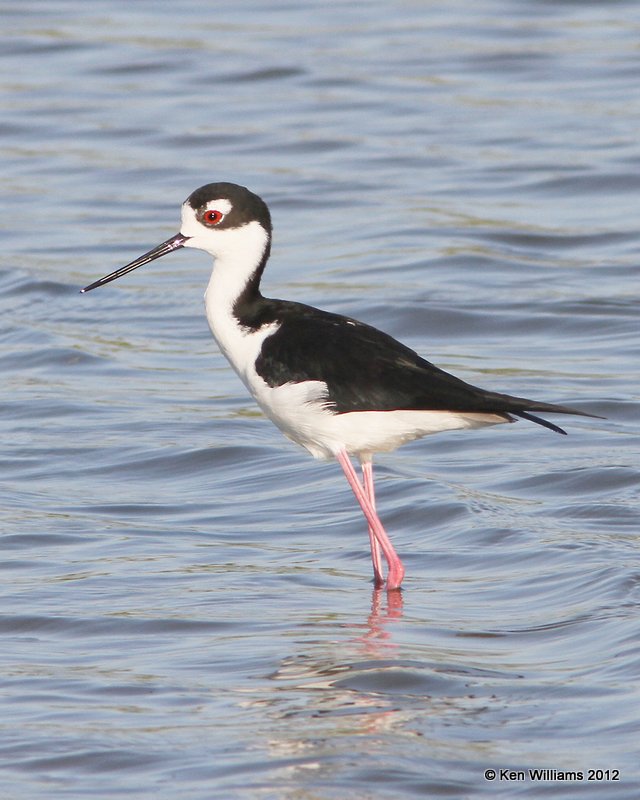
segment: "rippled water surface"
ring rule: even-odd
[[[12,800],[63,798],[253,798],[305,800],[417,797],[639,797],[640,601],[638,382],[640,218],[640,12],[636,3],[497,0],[299,3],[97,2],[2,2],[0,156],[3,203],[0,269],[0,515],[2,584],[0,668],[0,796]],[[247,184],[271,204],[276,240],[264,291],[355,316],[398,336],[445,369],[489,388],[573,405],[607,419],[566,418],[567,438],[528,424],[434,436],[379,459],[377,467],[380,514],[408,568],[402,597],[372,591],[366,527],[337,465],[315,463],[260,416],[211,339],[201,305],[210,259],[184,250],[86,296],[77,290],[177,232],[180,202],[196,187],[216,179]]]

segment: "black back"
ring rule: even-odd
[[[438,368],[389,335],[361,322],[301,304],[262,298],[252,304],[252,312],[242,322],[253,329],[270,322],[280,322],[280,328],[265,340],[256,363],[256,370],[268,385],[275,387],[290,382],[313,380],[325,382],[328,388],[327,406],[338,413],[357,411],[436,410],[506,414],[531,410],[579,413],[567,408],[488,391],[473,386]]]

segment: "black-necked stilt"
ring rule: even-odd
[[[270,253],[272,227],[268,206],[248,189],[231,183],[211,183],[196,190],[183,202],[181,232],[132,262],[84,288],[82,292],[92,290],[177,249],[187,247],[204,250],[214,257],[215,265],[204,297],[208,322],[219,347],[264,412],[286,435],[319,459],[337,458],[368,522],[375,586],[384,585],[381,550],[388,564],[387,590],[399,589],[405,570],[376,512],[372,463],[373,453],[393,450],[404,443],[440,431],[514,422],[517,416],[564,434],[561,428],[529,412],[590,415],[575,409],[487,391],[471,385],[439,369],[390,336],[359,321],[294,302],[264,298],[260,291],[260,281]],[[350,457],[354,456],[361,462],[362,480],[357,475]]]

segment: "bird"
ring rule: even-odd
[[[213,182],[194,190],[182,205],[179,232],[131,262],[79,290],[84,294],[183,247],[206,251],[215,260],[204,298],[209,327],[220,349],[263,412],[286,436],[320,460],[338,460],[367,522],[375,588],[399,591],[406,571],[377,513],[373,469],[373,455],[394,450],[403,444],[431,434],[457,429],[471,429],[523,419],[564,435],[566,431],[536,413],[593,416],[575,408],[508,395],[476,387],[435,366],[406,345],[367,323],[301,303],[264,297],[260,283],[271,252],[272,226],[270,210],[262,198],[243,186],[227,182]],[[386,586],[382,559],[386,560]],[[353,462],[360,463],[360,476]]]

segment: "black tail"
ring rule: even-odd
[[[575,415],[601,419],[601,417],[566,406],[527,400],[522,398],[503,396],[511,400],[511,407],[506,408],[507,413],[527,420],[547,428],[557,433],[566,435],[566,431],[560,427],[542,418],[530,413],[531,410],[549,413],[555,413]]]
[[[524,411],[510,411],[509,413],[545,427],[555,432],[563,435],[567,435],[566,431],[560,427],[544,419]]]

